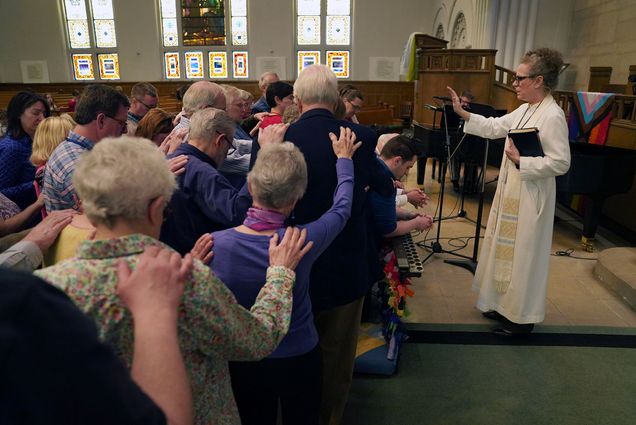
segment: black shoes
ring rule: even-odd
[[[497,321],[501,322],[505,322],[507,319],[502,315],[496,311],[492,310],[491,311],[487,311],[482,313],[482,315],[486,318]]]
[[[492,331],[493,334],[501,337],[508,338],[522,336],[530,334],[534,327],[534,324],[518,324],[508,321],[501,328],[497,328]]]

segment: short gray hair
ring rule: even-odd
[[[307,184],[307,166],[302,152],[293,144],[289,142],[285,142],[266,146],[260,150],[253,168],[248,175],[253,198],[262,203],[264,207],[276,209],[287,207],[303,197]]]
[[[226,104],[228,105],[234,102],[235,100],[240,99],[240,90],[234,86],[223,84],[221,87],[225,96],[226,100]]]
[[[200,81],[191,85],[183,96],[183,110],[186,116],[190,116],[197,111],[209,107],[219,107],[226,102],[225,101],[223,90],[218,84],[206,81]],[[222,103],[220,97],[224,98]]]
[[[230,142],[234,137],[236,124],[225,111],[213,108],[208,108],[195,112],[190,119],[189,136],[190,139],[197,139],[207,141],[211,140],[214,136],[214,132],[225,134]]]
[[[97,143],[93,149],[83,155],[77,165],[72,179],[87,217],[93,222],[104,224],[111,229],[117,219],[131,220],[146,216],[149,202],[162,195],[168,203],[176,187],[175,177],[169,169],[165,156],[150,140],[128,136],[115,138],[106,138]]]
[[[279,77],[276,72],[267,71],[262,74],[259,79],[258,85],[260,90],[266,90],[267,86],[271,83],[270,82],[268,77],[274,77],[277,82],[279,79]]]
[[[337,78],[333,71],[326,66],[316,64],[305,68],[299,75],[294,84],[294,95],[304,104],[319,104],[336,105],[339,98]]]

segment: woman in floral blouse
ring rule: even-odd
[[[175,188],[175,181],[163,155],[149,140],[124,137],[103,140],[78,163],[73,179],[85,212],[97,230],[94,240],[84,242],[78,250],[76,257],[40,271],[37,274],[66,292],[80,308],[95,320],[102,339],[110,344],[129,366],[133,350],[133,333],[132,318],[123,306],[116,292],[116,266],[118,258],[124,258],[133,269],[139,255],[147,246],[165,246],[157,240],[164,215],[164,209]],[[292,302],[291,293],[295,278],[294,269],[308,248],[302,248],[305,237],[295,230],[286,234],[281,245],[276,247],[277,238],[272,238],[270,261],[265,284],[252,308],[248,310],[238,305],[232,294],[207,266],[197,260],[194,265],[192,275],[186,285],[179,316],[179,339],[191,381],[196,424],[236,424],[240,423],[230,384],[227,360],[256,360],[267,356],[274,350],[288,330]]]

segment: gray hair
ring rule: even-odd
[[[293,144],[288,141],[267,146],[260,150],[253,169],[248,174],[252,195],[257,200],[265,207],[275,209],[286,208],[303,197],[307,184],[307,166],[302,152]]]
[[[225,99],[223,90],[218,84],[205,81],[200,81],[191,85],[183,96],[183,112],[189,117],[197,111],[205,108],[212,107],[224,109],[225,105]]]
[[[259,79],[258,85],[260,90],[266,90],[268,85],[270,84],[269,78],[267,77],[274,77],[277,82],[279,78],[276,72],[267,71],[262,74]]]
[[[230,142],[234,137],[236,124],[225,111],[213,108],[208,108],[195,112],[190,119],[189,138],[207,141],[211,140],[214,136],[214,132],[225,134]]]
[[[312,104],[319,104],[336,105],[339,98],[337,78],[331,69],[324,65],[311,65],[303,70],[299,75],[294,84],[294,94],[302,103],[307,105]]]
[[[93,149],[82,156],[75,169],[72,180],[79,196],[85,213],[92,222],[101,223],[112,229],[117,219],[132,220],[146,216],[149,202],[162,195],[168,203],[176,187],[175,177],[170,171],[165,157],[150,140],[128,136],[116,138],[106,138],[97,143]]]
[[[224,84],[220,86],[223,90],[226,100],[226,104],[230,104],[234,102],[234,101],[238,99],[242,100],[240,96],[240,90],[233,86]]]
[[[548,48],[541,48],[529,51],[525,53],[521,60],[521,63],[529,64],[531,69],[531,74],[534,76],[543,76],[543,85],[549,90],[555,89],[558,84],[558,77],[563,66],[563,58],[561,53],[556,50]]]
[[[245,90],[241,89],[237,89],[239,90],[239,97],[244,101],[249,101],[253,100],[254,96],[249,92]]]

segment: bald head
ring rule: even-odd
[[[193,113],[200,110],[211,107],[223,110],[226,108],[226,101],[222,87],[215,83],[204,81],[200,81],[191,85],[183,96],[183,109],[186,116],[192,116]]]

